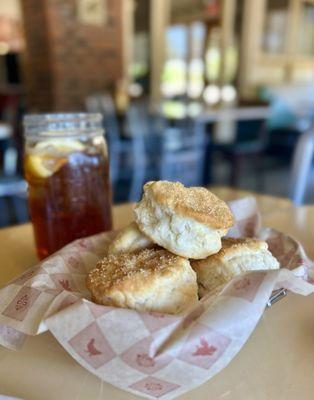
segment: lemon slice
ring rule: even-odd
[[[54,138],[52,139],[47,139],[36,144],[34,148],[33,147],[33,152],[42,152],[40,153],[47,151],[57,153],[66,154],[75,151],[83,151],[84,149],[84,145],[80,142],[76,140],[64,138],[60,139]]]
[[[51,176],[61,168],[67,161],[67,155],[72,152],[84,150],[84,145],[80,142],[76,140],[63,138],[59,139],[54,138],[52,139],[47,139],[36,144],[28,155],[25,162],[26,171],[32,176],[43,179]]]
[[[57,171],[65,164],[67,163],[67,159],[64,157],[53,157],[45,156],[29,155],[26,159],[25,168],[27,173],[34,177],[45,179],[51,176]]]

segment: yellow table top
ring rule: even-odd
[[[245,399],[264,400],[294,400],[298,398],[304,400],[312,400],[314,391],[313,369],[314,363],[314,296],[306,297],[290,294],[265,312],[256,329],[244,347],[231,363],[225,369],[204,385],[180,397],[182,399],[241,400]],[[14,352],[0,347],[0,394],[13,396],[33,400],[106,399],[119,400],[139,398],[101,381],[77,364],[48,332],[28,340],[21,351]],[[263,224],[287,232],[301,241],[310,257],[314,259],[314,206],[294,207],[289,200],[258,195],[257,199],[263,216]],[[0,286],[36,263],[31,224],[25,224],[0,230]],[[132,218],[132,206],[128,204],[114,207],[114,226],[119,228],[127,224]],[[214,193],[227,200],[242,197],[249,193],[226,188],[213,188]]]

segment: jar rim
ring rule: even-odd
[[[77,112],[73,113],[55,113],[33,114],[28,114],[23,117],[24,135],[26,137],[39,137],[46,136],[51,137],[55,136],[59,137],[68,136],[80,136],[84,135],[91,136],[99,135],[104,133],[102,122],[102,115],[99,113],[92,113]]]

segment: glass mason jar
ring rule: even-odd
[[[77,113],[79,114],[54,114],[28,115],[24,117],[25,149],[24,167],[26,179],[28,183],[29,207],[35,238],[39,259],[43,259],[75,239],[112,229],[111,202],[111,193],[109,179],[109,167],[106,144],[102,127],[102,118],[100,114]]]

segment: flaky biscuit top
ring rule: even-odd
[[[144,196],[148,197],[160,205],[166,207],[179,215],[191,218],[212,228],[217,229],[225,229],[229,228],[233,225],[234,221],[231,211],[226,203],[220,199],[207,189],[199,187],[186,187],[182,184],[178,182],[158,181],[152,181],[144,184]]]
[[[252,253],[268,250],[268,246],[266,242],[261,240],[250,238],[222,238],[222,247],[219,252],[211,256],[212,261],[213,259],[221,260],[227,260],[233,257],[240,256],[247,252]]]

